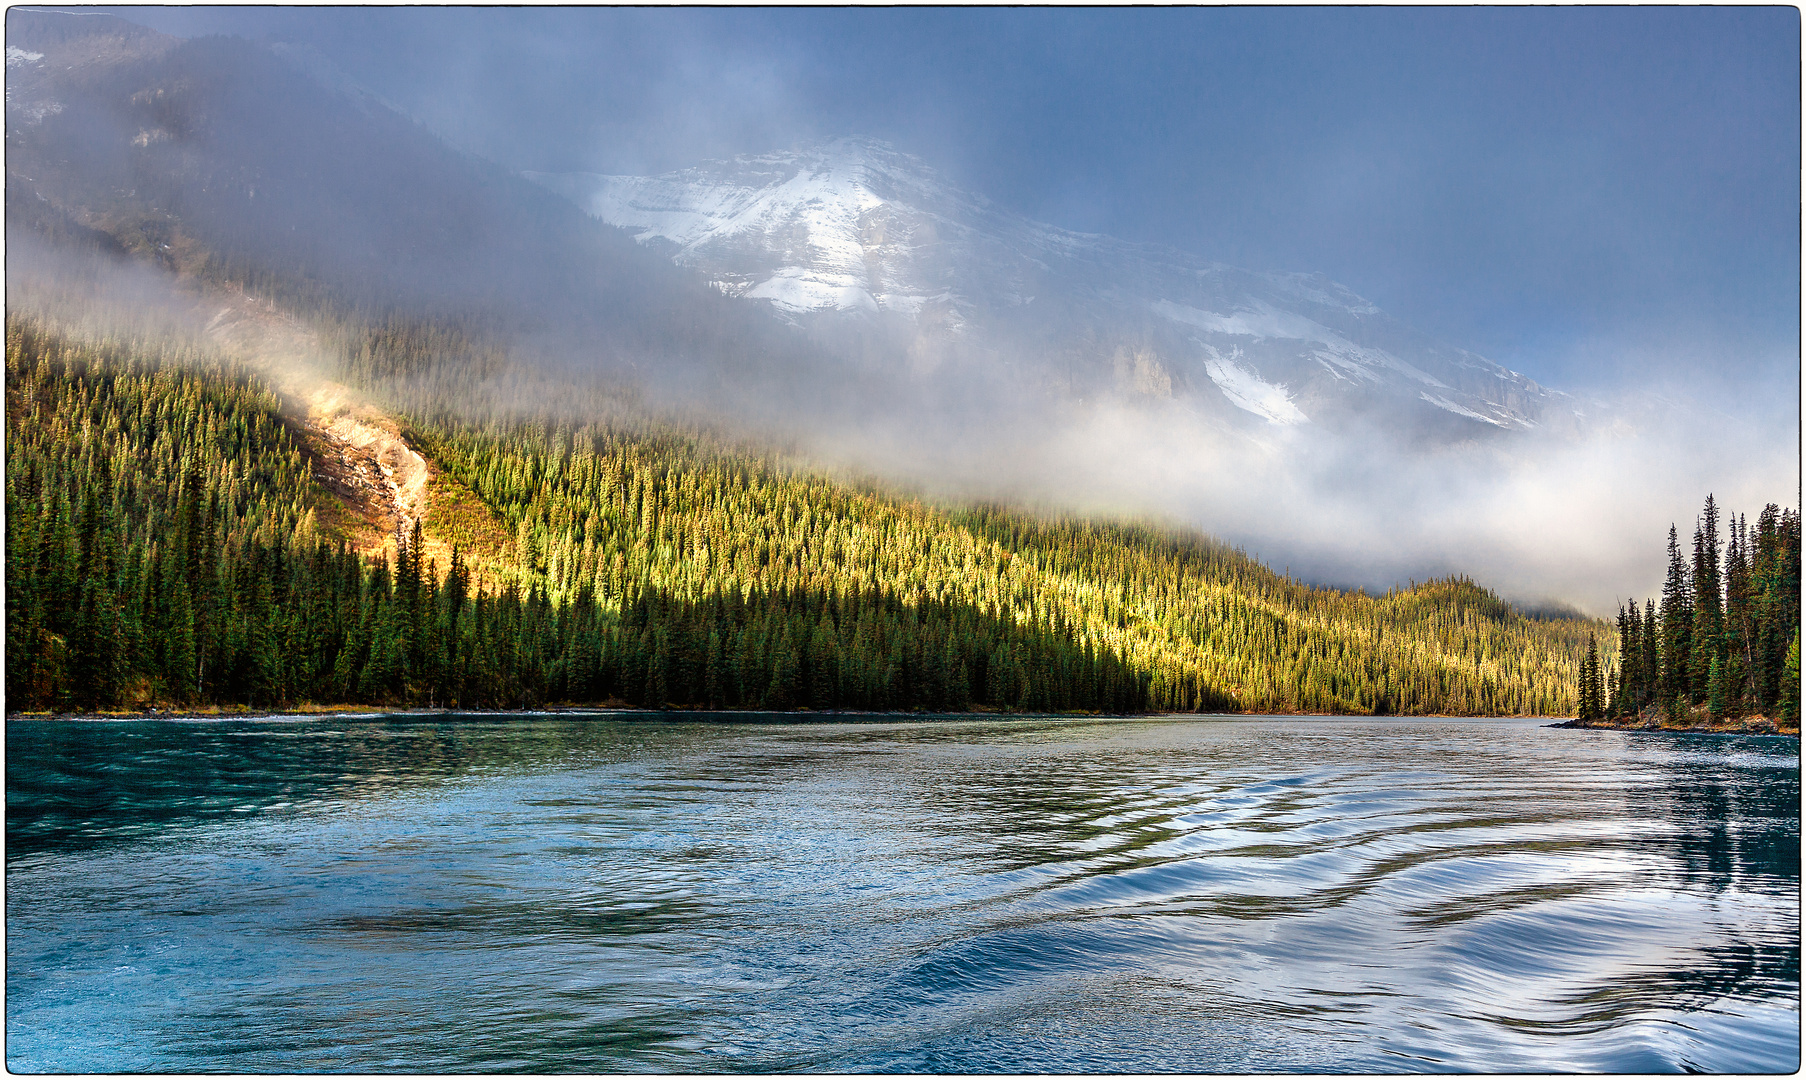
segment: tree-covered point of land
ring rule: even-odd
[[[14,316],[7,335],[8,683],[14,710],[191,704],[383,703],[476,707],[615,700],[648,707],[1260,711],[1490,715],[1570,713],[1590,626],[1578,620],[1531,620],[1459,577],[1374,596],[1298,585],[1201,534],[1151,523],[1099,521],[1000,506],[936,505],[870,481],[842,478],[699,428],[659,420],[614,396],[534,385],[501,354],[441,325],[340,323],[341,374],[403,417],[410,441],[441,473],[474,493],[513,539],[433,563],[423,556],[439,525],[430,511],[385,559],[359,556],[332,530],[329,501],[273,395],[248,371],[202,349],[87,341]],[[513,387],[510,407],[469,408],[504,384]]]
[[[1786,726],[1797,726],[1799,717],[1800,563],[1800,513],[1769,503],[1752,525],[1744,514],[1725,515],[1710,494],[1696,522],[1690,549],[1672,524],[1667,539],[1668,569],[1660,600],[1631,601],[1620,609],[1616,623],[1619,663],[1598,708],[1582,719],[1637,716],[1651,711],[1677,718],[1700,708],[1717,720],[1766,715]]]

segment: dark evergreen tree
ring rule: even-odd
[[[1642,620],[1636,600],[1631,599],[1627,607],[1621,607],[1618,620],[1620,645],[1619,650],[1619,675],[1618,700],[1613,714],[1621,716],[1635,715],[1641,706],[1645,676],[1642,665]]]
[[[1747,547],[1748,539],[1747,519],[1740,515],[1730,515],[1725,564],[1725,610],[1723,634],[1723,659],[1727,715],[1737,717],[1743,714],[1752,695],[1751,678],[1754,656],[1755,618]]]
[[[1577,691],[1577,719],[1584,721],[1595,721],[1603,718],[1604,710],[1599,658],[1596,641],[1589,639],[1586,652],[1580,666]]]
[[[1798,688],[1783,676],[1787,647],[1798,632],[1800,619],[1799,588],[1800,533],[1798,513],[1786,511],[1771,503],[1759,514],[1751,566],[1751,588],[1754,613],[1752,681],[1758,710],[1780,712],[1786,694],[1796,701]]]
[[[1719,555],[1718,510],[1713,496],[1708,494],[1694,537],[1692,581],[1693,614],[1688,677],[1693,701],[1697,704],[1706,700],[1709,670],[1714,660],[1722,660],[1724,653],[1723,618],[1723,598]]]
[[[1661,607],[1661,647],[1659,697],[1665,704],[1690,697],[1689,665],[1692,655],[1693,601],[1691,576],[1678,541],[1677,529],[1671,524],[1668,541],[1669,568],[1663,591]]]

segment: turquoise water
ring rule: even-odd
[[[1361,719],[987,720],[798,724],[514,718],[95,723],[12,721],[7,724],[7,1062],[14,1071],[935,1071],[1793,1071],[1800,1061],[1800,796],[1797,740],[1548,730],[1531,722]]]

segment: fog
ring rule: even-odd
[[[1625,600],[1660,595],[1666,526],[1677,522],[1684,537],[1706,491],[1724,508],[1754,516],[1769,500],[1795,506],[1799,481],[1796,416],[1784,393],[1736,414],[1688,396],[1686,385],[1639,391],[1615,406],[1618,418],[1564,438],[1513,437],[1438,446],[1383,428],[1339,432],[1226,425],[1177,400],[1074,401],[1019,382],[943,369],[931,379],[883,366],[884,355],[771,355],[757,368],[702,354],[634,364],[584,348],[565,335],[519,336],[510,351],[536,378],[498,378],[464,403],[472,414],[532,416],[569,404],[562,386],[633,383],[653,411],[761,444],[785,446],[796,461],[851,477],[874,476],[931,498],[999,500],[1037,509],[1147,518],[1206,531],[1304,582],[1374,591],[1436,576],[1463,573],[1526,607],[1570,606],[1604,616]],[[173,273],[124,257],[50,251],[26,235],[9,236],[8,294],[15,309],[43,312],[94,335],[202,337],[215,303]],[[330,372],[331,356],[286,356],[283,360]]]
[[[791,432],[816,459],[911,481],[939,497],[1001,499],[1033,506],[1142,517],[1198,528],[1241,547],[1275,570],[1314,584],[1374,590],[1460,573],[1529,608],[1570,606],[1594,615],[1611,615],[1624,600],[1660,595],[1668,524],[1686,536],[1707,492],[1722,506],[1754,517],[1768,501],[1797,507],[1799,478],[1796,422],[1791,415],[1731,414],[1706,406],[1680,406],[1645,395],[1636,400],[1637,423],[1625,421],[1562,438],[1513,437],[1433,447],[1384,429],[1335,434],[1306,428],[1252,434],[1212,424],[1181,404],[1120,402],[1084,407],[1027,398],[968,398],[968,408],[900,399],[882,410],[835,414],[792,409],[765,414],[771,429]]]
[[[570,379],[633,384],[657,410],[794,450],[817,467],[879,476],[936,497],[993,499],[1083,512],[1145,516],[1206,531],[1305,581],[1371,590],[1458,572],[1528,606],[1569,604],[1597,616],[1659,592],[1668,524],[1687,530],[1708,491],[1735,513],[1799,502],[1797,83],[1755,85],[1746,71],[1668,129],[1679,147],[1717,146],[1721,168],[1634,178],[1644,156],[1608,161],[1574,144],[1574,124],[1556,124],[1536,155],[1561,167],[1505,200],[1492,183],[1438,188],[1409,221],[1397,204],[1434,158],[1438,176],[1485,164],[1447,117],[1368,124],[1387,161],[1350,155],[1348,133],[1298,129],[1303,145],[1276,148],[1270,131],[1227,150],[1254,156],[1245,176],[1220,183],[1210,209],[1176,196],[1171,174],[1196,160],[1163,129],[1242,100],[1135,97],[1131,114],[1111,116],[1107,100],[1055,117],[1010,94],[1009,73],[1057,74],[1074,64],[1082,20],[985,15],[998,37],[953,51],[996,72],[983,85],[930,80],[910,99],[881,71],[870,86],[827,94],[811,64],[881,25],[900,27],[896,70],[946,73],[924,57],[939,16],[796,15],[548,12],[501,18],[480,9],[122,9],[124,17],[182,36],[224,31],[294,44],[287,58],[338,88],[329,94],[288,67],[263,71],[232,42],[162,43],[87,105],[67,87],[42,123],[9,126],[9,304],[54,304],[92,319],[138,307],[189,320],[207,275],[179,258],[183,238],[250,264],[297,268],[314,287],[297,304],[463,318],[538,375],[469,408],[533,411]],[[1394,312],[1567,391],[1586,418],[1577,431],[1532,430],[1440,440],[1378,418],[1281,429],[1208,404],[1198,391],[1157,399],[1051,385],[1042,341],[991,342],[984,357],[955,348],[924,364],[910,326],[793,327],[760,301],[736,301],[514,175],[519,169],[651,172],[847,130],[887,136],[1011,207],[1074,228],[1118,226],[1133,239],[1190,238],[1206,256],[1333,274]],[[116,103],[174,72],[229,73],[191,93],[212,105],[205,135],[108,155],[63,152],[160,129]],[[68,236],[104,196],[110,169],[146,219],[171,222],[141,250],[91,248],[74,263],[29,235]],[[1079,160],[1112,122],[1169,151],[1166,173],[1145,185]],[[1035,180],[962,111],[977,108],[1044,132],[1070,128],[1075,146],[1064,158],[1037,150]],[[1293,193],[1296,221],[1280,226],[1263,176],[1312,159],[1345,163],[1338,186]],[[1214,250],[1196,222],[1223,223],[1237,214],[1272,225],[1274,244],[1225,225]],[[1596,228],[1585,221],[1614,182],[1645,228],[1616,213]],[[1289,92],[1260,106],[1283,120],[1316,98]],[[1702,132],[1754,99],[1768,111],[1710,136]],[[1113,55],[1134,51],[1133,22],[1109,23]],[[1735,22],[1710,24],[1715,49],[1752,32]],[[1649,123],[1620,87],[1607,87],[1630,123]],[[42,157],[92,174],[17,171]],[[1657,20],[1645,29],[1662,51],[1680,29]],[[1497,218],[1481,242],[1459,220]]]
[[[1407,322],[1557,387],[1588,387],[1597,368],[1640,365],[1678,339],[1714,365],[1798,354],[1799,14],[1792,8],[1226,8],[1140,10],[243,8],[211,6],[119,9],[127,18],[182,36],[222,33],[303,43],[455,145],[512,169],[650,174],[830,135],[857,133],[888,139],[1004,206],[1066,228],[1170,245],[1253,270],[1323,271]]]

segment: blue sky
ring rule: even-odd
[[[859,133],[888,138],[1004,206],[1066,227],[1170,244],[1239,266],[1325,272],[1412,324],[1561,387],[1603,386],[1652,374],[1700,374],[1798,397],[1800,13],[1794,8],[527,9],[117,8],[122,15],[179,35],[224,32],[305,42],[461,145],[520,169],[655,172],[822,135]]]

